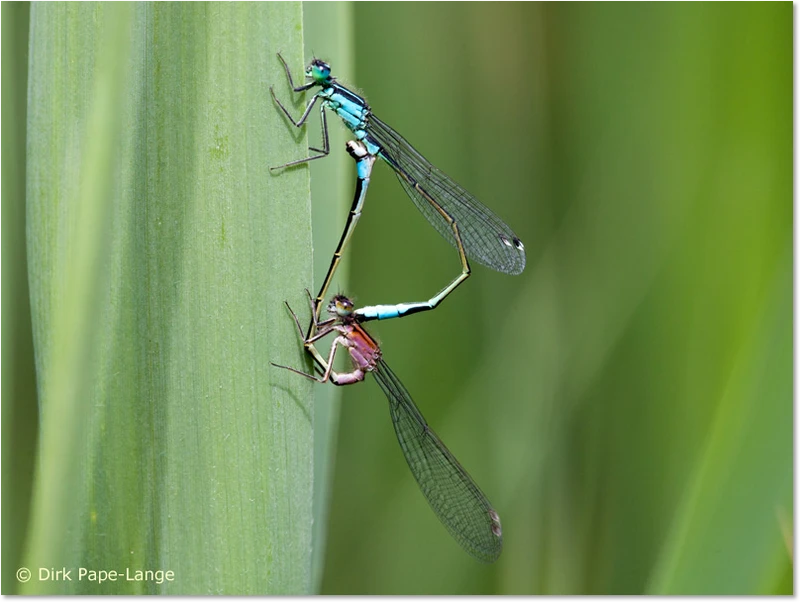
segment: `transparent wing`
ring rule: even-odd
[[[399,380],[384,362],[380,361],[373,372],[377,381],[389,400],[391,416],[398,440],[411,471],[433,510],[454,538],[472,555],[483,562],[494,562],[500,555],[502,548],[502,535],[499,517],[485,496],[468,474],[428,425],[407,391]]]
[[[383,149],[380,154],[394,170],[402,186],[420,211],[445,239],[456,247],[456,240],[450,226],[431,201],[439,204],[457,223],[466,255],[480,263],[498,271],[512,275],[521,273],[525,266],[526,258],[524,248],[520,240],[504,222],[462,187],[428,161],[394,130],[371,114],[366,128],[375,143]]]

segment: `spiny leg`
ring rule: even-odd
[[[322,354],[318,351],[313,343],[318,340],[326,336],[335,330],[331,325],[335,322],[336,318],[332,318],[321,322],[317,322],[312,314],[312,319],[314,319],[317,327],[324,327],[314,338],[310,340],[303,335],[303,331],[296,313],[292,309],[286,300],[285,304],[291,315],[297,327],[299,336],[303,343],[304,347],[314,360],[317,368],[324,370],[326,366],[326,362]],[[277,366],[295,371],[295,369],[280,365],[272,364]],[[306,290],[309,300],[311,301],[310,291]]]
[[[323,148],[309,147],[309,150],[320,153],[320,154],[289,162],[278,166],[270,167],[270,171],[281,169],[305,163],[328,156],[330,151],[327,121],[324,105],[320,105],[321,124],[323,141]],[[273,92],[272,97],[295,127],[301,127],[307,118],[308,114],[316,101],[317,96],[312,100],[303,116],[299,122],[294,122],[291,116],[282,104],[277,99]]]
[[[286,74],[290,84],[294,92],[301,92],[309,89],[315,85],[315,82],[311,82],[297,87],[294,86],[293,79],[288,64],[282,56],[280,52],[278,52],[277,55],[279,59],[282,63]]]
[[[285,369],[306,377],[317,382],[324,383],[330,379],[334,359],[339,346],[344,346],[346,339],[342,336],[338,336],[331,345],[329,356],[326,361],[318,352],[315,347],[314,350],[316,352],[315,359],[319,365],[324,368],[324,372],[320,378],[290,367],[269,362],[274,366]]]
[[[327,156],[329,153],[329,141],[327,125],[327,121],[323,105],[320,106],[321,116],[321,122],[323,141],[323,148],[309,147],[309,150],[321,154],[290,162],[279,166],[269,168],[272,170],[280,169],[304,163]],[[299,128],[304,125],[318,97],[316,94],[309,103],[300,119],[296,122],[290,113],[275,95],[273,86],[270,86],[270,92],[274,101],[279,107],[287,118],[295,127]],[[301,86],[294,86],[292,75],[288,65],[280,53],[277,54],[278,58],[282,63],[289,82],[294,92],[302,92],[308,90],[318,84],[313,81]]]
[[[274,87],[270,85],[270,92],[274,101],[279,107],[287,118],[295,127],[299,128],[303,126],[307,119],[311,111],[318,100],[318,96],[315,95],[306,107],[306,108],[299,120],[295,121],[288,110],[278,99],[274,92]]]
[[[324,110],[324,105],[321,105],[320,109],[321,119],[321,126],[323,141],[323,148],[319,149],[315,147],[309,147],[309,150],[323,154],[320,156],[327,156],[330,152],[328,132],[327,119],[326,114]],[[313,158],[319,158],[318,156]]]
[[[287,301],[285,301],[285,305],[291,314],[298,329],[299,335],[304,344],[312,343],[326,336],[335,329],[331,328],[324,328],[331,325],[337,318],[331,318],[321,322],[317,321],[313,315],[312,319],[316,328],[323,327],[323,330],[318,333],[313,339],[304,336],[303,331],[296,313],[292,310]],[[310,299],[310,293],[306,291],[309,296]]]

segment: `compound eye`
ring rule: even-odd
[[[328,64],[318,59],[314,59],[309,67],[310,77],[316,81],[321,83],[326,81],[329,79],[331,70]]]
[[[343,296],[340,296],[335,299],[335,307],[336,313],[340,316],[348,316],[352,314],[353,310],[353,304],[351,300]]]

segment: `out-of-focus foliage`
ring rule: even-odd
[[[490,497],[504,520],[505,551],[495,566],[478,565],[452,541],[425,504],[397,448],[383,395],[373,382],[345,390],[323,590],[330,593],[770,593],[791,591],[792,469],[792,9],[790,4],[424,4],[365,3],[356,5],[357,86],[377,114],[513,226],[528,248],[528,266],[521,277],[507,277],[475,265],[472,277],[436,311],[377,326],[386,359],[403,380],[429,421]],[[416,212],[387,166],[378,166],[353,246],[351,292],[362,304],[419,300],[439,290],[459,270],[456,254]]]

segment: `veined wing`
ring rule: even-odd
[[[487,499],[469,475],[429,426],[402,384],[382,359],[373,372],[377,381],[389,400],[391,417],[399,443],[412,473],[433,510],[454,538],[472,555],[483,562],[494,562],[500,555],[502,548],[502,535],[499,517]]]
[[[504,222],[461,186],[427,160],[393,129],[371,114],[366,129],[382,149],[380,154],[393,168],[401,184],[417,207],[442,236],[456,247],[456,239],[450,226],[431,201],[438,204],[456,221],[466,254],[480,263],[501,272],[514,275],[523,272],[526,259],[524,247],[519,239]]]

